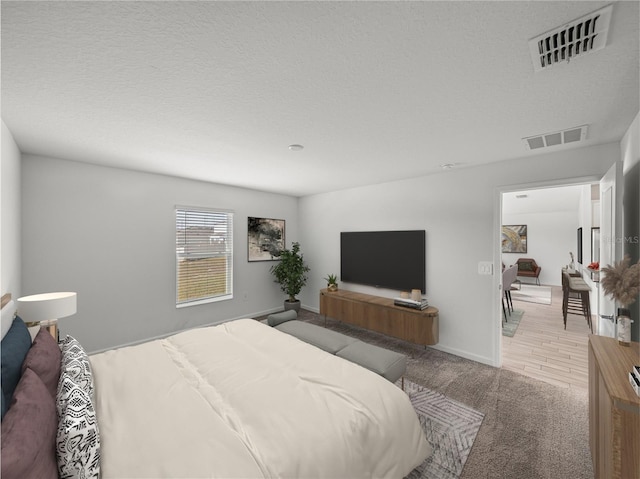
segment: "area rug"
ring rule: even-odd
[[[502,321],[502,336],[512,337],[514,336],[522,318],[524,314],[524,311],[514,309],[511,313],[507,315],[507,321]]]
[[[405,379],[403,388],[408,395],[417,413],[426,438],[433,449],[432,454],[419,466],[408,475],[405,479],[458,479],[463,469],[483,420],[484,414],[471,408],[444,395],[433,391]]]
[[[520,290],[511,290],[511,296],[514,301],[516,300],[534,303],[545,304],[550,305],[552,301],[551,296],[551,287],[547,286],[542,286],[521,284]]]

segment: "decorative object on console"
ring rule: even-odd
[[[640,396],[640,366],[634,366],[631,373],[630,371],[629,373],[629,377],[630,385],[631,383],[633,389],[638,396]]]
[[[626,346],[630,346],[631,336],[631,324],[633,321],[630,317],[631,313],[629,309],[622,308],[618,308],[617,323],[617,338],[620,344]]]
[[[283,250],[285,246],[285,220],[265,218],[248,217],[248,262],[263,261],[274,261],[278,259],[279,252]]]
[[[502,253],[527,253],[527,225],[502,225],[501,237]]]
[[[57,342],[57,319],[73,315],[77,310],[77,293],[73,292],[53,292],[26,296],[17,299],[18,307],[18,313],[25,322],[34,338],[38,331],[37,326],[47,328]]]
[[[603,275],[600,280],[604,293],[619,303],[620,307],[618,310],[618,328],[617,337],[620,345],[629,346],[630,342],[630,323],[632,322],[628,308],[636,299],[640,291],[640,261],[634,265],[630,265],[630,256],[626,254],[623,259],[613,265],[608,265],[601,270]]]
[[[329,274],[328,276],[324,278],[327,282],[327,290],[330,292],[334,292],[338,290],[338,288],[337,275],[333,274]]]
[[[285,249],[279,252],[279,256],[280,260],[278,264],[271,267],[270,271],[275,277],[275,281],[281,285],[281,290],[289,296],[284,302],[284,309],[287,310],[293,309],[299,312],[300,306],[300,302],[295,296],[300,293],[303,286],[306,284],[307,278],[306,273],[311,270],[304,262],[303,254],[300,251],[300,243],[294,242],[291,250]]]

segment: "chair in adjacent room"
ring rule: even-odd
[[[503,291],[504,293],[502,301],[503,301],[503,311],[505,318],[505,322],[507,319],[507,310],[510,317],[512,311],[514,310],[511,295],[511,291],[519,289],[514,285],[517,281],[517,276],[518,268],[517,264],[503,270]],[[506,307],[504,306],[506,301]]]
[[[571,276],[567,271],[563,270],[562,275],[563,305],[562,303],[564,327],[566,331],[567,318],[568,314],[584,315],[591,332],[593,334],[593,328],[591,319],[590,300],[590,288],[586,282],[581,277]]]
[[[541,267],[537,265],[536,261],[531,258],[519,258],[516,263],[518,267],[517,277],[518,276],[534,278],[537,285],[540,285],[539,276],[541,271]]]

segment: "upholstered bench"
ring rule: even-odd
[[[309,323],[297,320],[297,314],[293,309],[280,313],[272,314],[267,317],[266,323],[271,326],[285,333],[292,335],[329,353],[348,360],[374,372],[394,383],[403,376],[406,370],[407,359],[405,355],[370,344],[364,342],[340,333]]]

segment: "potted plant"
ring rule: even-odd
[[[338,288],[337,275],[331,274],[328,275],[328,276],[324,278],[327,282],[327,289],[329,292],[333,292],[338,290]]]
[[[284,306],[285,310],[293,309],[298,312],[300,308],[300,302],[296,297],[306,283],[307,279],[306,273],[311,269],[304,263],[303,255],[300,252],[300,243],[294,242],[291,249],[283,249],[276,255],[280,258],[279,263],[271,267],[270,271],[275,277],[274,281],[280,284],[282,291],[289,296],[284,302]]]

